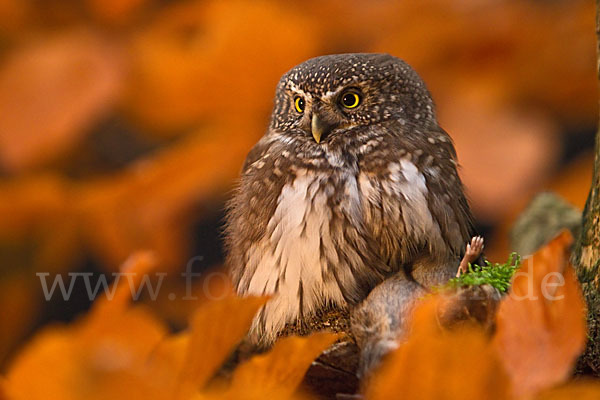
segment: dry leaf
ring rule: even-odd
[[[142,381],[140,385],[155,387],[159,387],[161,392],[167,393],[169,395],[162,398],[174,398],[179,384],[180,372],[183,368],[190,345],[190,332],[185,332],[179,334],[168,336],[153,350],[141,375]]]
[[[12,400],[30,400],[50,398],[71,399],[189,399],[207,382],[247,331],[256,312],[265,302],[267,298],[253,298],[243,299],[231,297],[205,304],[194,315],[189,333],[167,337],[167,328],[142,306],[129,306],[132,297],[131,286],[136,287],[157,264],[149,253],[134,254],[123,266],[122,272],[130,274],[132,280],[120,280],[113,296],[106,295],[95,303],[93,309],[80,320],[69,326],[47,327],[33,339],[11,364],[7,377],[7,390]],[[36,384],[30,384],[33,375]]]
[[[98,301],[91,312],[71,326],[58,326],[45,328],[23,349],[10,366],[7,376],[6,389],[11,399],[24,399],[29,400],[53,398],[74,399],[137,398],[126,395],[137,392],[127,375],[127,371],[142,369],[151,353],[167,332],[166,327],[142,307],[127,307],[130,298],[129,285],[124,281],[120,281],[113,302],[107,298]],[[133,274],[133,285],[153,267],[152,261],[147,254],[141,253],[130,258],[127,271]],[[36,378],[32,385],[32,376]],[[120,393],[120,397],[116,397],[115,393]]]
[[[227,298],[208,303],[201,308],[193,317],[191,323],[191,336],[187,356],[182,369],[179,385],[177,389],[178,398],[187,398],[196,391],[204,386],[225,360],[230,353],[246,334],[255,315],[259,308],[266,302],[267,298],[260,297],[243,299],[234,297]]]
[[[125,280],[120,280],[113,294],[106,294],[97,300],[90,314],[97,315],[97,320],[103,320],[103,313],[107,316],[120,314],[127,309],[133,297],[133,292],[134,288],[139,288],[141,283],[149,273],[157,267],[158,260],[153,252],[145,251],[140,251],[133,254],[121,265],[120,272],[128,275]]]
[[[288,398],[296,391],[311,363],[340,336],[329,333],[317,333],[305,338],[290,337],[279,340],[271,351],[263,355],[258,355],[238,367],[234,372],[230,389],[227,393],[232,398],[239,398],[245,395],[253,396],[258,399],[274,396],[278,398]]]
[[[366,392],[366,400],[385,400],[394,398],[427,400],[428,399],[509,399],[510,382],[497,355],[489,345],[489,341],[483,330],[475,326],[465,326],[445,332],[440,327],[437,318],[439,298],[430,298],[418,307],[415,312],[410,336],[397,350],[387,356],[381,367],[370,380]]]
[[[583,349],[586,337],[585,314],[585,307],[575,273],[569,262],[569,247],[573,241],[571,235],[565,231],[546,246],[524,261],[513,281],[509,296],[504,299],[500,305],[497,317],[497,327],[493,343],[512,381],[515,395],[526,396],[564,381],[569,375],[577,357]]]
[[[3,222],[0,226],[0,237],[4,241],[25,241],[29,235],[37,231],[49,221],[56,222],[69,218],[69,212],[68,205],[70,201],[69,192],[70,186],[60,176],[52,174],[47,174],[39,176],[23,178],[16,180],[0,182],[0,218]],[[56,224],[52,224],[52,228],[56,228]]]
[[[440,0],[415,2],[401,2],[394,14],[395,23],[375,36],[376,43],[368,50],[395,54],[408,61],[422,75],[436,97],[440,95],[454,99],[462,97],[461,76],[478,81],[492,81],[503,90],[510,104],[516,104],[520,108],[532,103],[539,109],[545,109],[561,118],[580,124],[584,121],[588,124],[595,123],[597,104],[595,64],[595,42],[594,29],[595,3],[587,0],[577,0],[548,3],[517,1],[500,1],[492,2]],[[379,24],[372,29],[382,29]]]

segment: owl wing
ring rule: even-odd
[[[275,163],[287,163],[273,147],[273,142],[266,134],[250,151],[243,165],[240,179],[227,206],[227,218],[225,228],[225,241],[228,256],[226,261],[235,284],[237,285],[247,261],[246,256],[251,244],[259,240],[267,229],[267,224],[277,205],[277,198],[286,182],[286,178],[274,176]]]
[[[434,154],[432,167],[423,166],[424,174],[429,193],[428,198],[429,208],[432,216],[439,226],[443,238],[455,257],[462,257],[466,244],[476,233],[473,216],[466,196],[465,189],[458,172],[458,164],[456,150],[450,137],[441,127],[427,136],[432,137],[438,137],[437,141],[431,145],[431,154]]]
[[[473,219],[457,169],[456,152],[448,134],[440,128],[431,127],[427,129],[391,122],[385,126],[385,140],[371,140],[375,144],[366,151],[360,161],[359,185],[365,199],[365,221],[379,246],[379,255],[394,270],[420,259],[428,258],[432,264],[458,264],[467,242],[474,233]]]

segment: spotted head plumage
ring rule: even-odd
[[[435,122],[434,104],[424,83],[409,65],[397,58],[384,54],[352,54],[350,55],[330,55],[313,58],[295,67],[283,75],[277,87],[276,101],[271,123],[273,129],[284,131],[312,131],[314,127],[321,128],[322,134],[319,140],[327,140],[327,134],[359,126],[367,126],[392,119],[422,125]]]
[[[428,284],[454,273],[463,245],[473,232],[472,219],[457,171],[456,155],[450,138],[438,125],[431,97],[424,83],[413,69],[400,59],[384,54],[341,54],[313,58],[291,69],[279,80],[271,121],[266,133],[250,152],[244,165],[239,185],[230,203],[227,229],[228,263],[237,292],[241,295],[271,295],[271,299],[255,319],[250,336],[255,343],[271,343],[286,325],[301,323],[325,308],[351,308],[365,299],[371,290],[389,277],[402,273]]]

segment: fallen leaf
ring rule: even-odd
[[[26,241],[28,236],[46,228],[49,221],[52,228],[56,228],[58,223],[62,220],[71,218],[68,206],[70,199],[70,185],[61,176],[54,174],[45,174],[37,176],[4,181],[0,182],[0,218],[3,222],[0,226],[0,241]]]
[[[482,329],[476,326],[465,325],[449,331],[443,331],[438,322],[437,315],[440,304],[436,296],[423,302],[415,311],[410,334],[406,342],[401,343],[400,347],[385,358],[381,367],[369,381],[365,394],[367,400],[385,400],[393,398],[412,399],[509,399],[510,381],[494,349],[489,346],[489,339]]]
[[[497,329],[492,342],[513,382],[513,388],[515,396],[527,396],[562,382],[568,377],[571,372],[577,357],[584,348],[586,337],[585,306],[574,270],[568,261],[570,256],[569,247],[573,241],[569,232],[565,231],[556,238],[529,258],[525,259],[519,271],[515,274],[509,295],[501,302],[497,316]]]
[[[142,373],[138,373],[142,381],[139,385],[154,387],[159,387],[161,391],[169,395],[162,398],[174,398],[179,384],[180,372],[183,368],[190,345],[190,331],[169,336],[162,340],[152,352]]]
[[[133,298],[133,292],[139,288],[141,283],[149,273],[157,267],[158,261],[154,253],[149,251],[140,251],[131,255],[121,266],[120,271],[127,279],[122,279],[116,282],[117,286],[113,293],[109,294],[107,293],[102,297],[98,299],[90,313],[93,319],[100,321],[103,325],[103,319],[112,315],[118,315],[127,309]]]
[[[268,353],[255,356],[238,367],[234,372],[230,388],[226,394],[232,398],[240,398],[246,395],[257,398],[262,398],[274,396],[278,398],[288,398],[296,391],[311,363],[340,336],[329,333],[317,333],[305,338],[291,337],[280,339]]]
[[[208,303],[201,307],[193,317],[190,325],[191,333],[188,351],[182,370],[177,391],[177,398],[185,399],[204,386],[229,355],[234,348],[246,334],[255,315],[259,308],[266,302],[267,298],[262,297],[248,298],[227,297],[227,298]]]
[[[10,398],[31,400],[53,398],[72,399],[139,398],[132,395],[139,391],[129,378],[128,371],[142,369],[153,350],[167,333],[167,328],[143,307],[128,307],[131,297],[128,281],[119,281],[114,299],[106,297],[95,304],[91,312],[70,326],[61,325],[46,327],[20,352],[10,365],[6,379],[6,390]],[[141,253],[131,257],[127,266],[129,272],[134,274],[133,285],[154,266],[148,254]],[[35,376],[35,384],[31,383]]]
[[[375,42],[369,50],[397,55],[409,62],[425,79],[435,97],[441,96],[459,100],[463,95],[459,80],[491,81],[504,92],[509,104],[517,105],[520,109],[531,104],[534,110],[542,109],[559,118],[577,124],[595,124],[597,105],[595,59],[595,3],[587,0],[546,3],[511,1],[482,2],[472,1],[433,0],[417,2],[402,2],[393,13],[395,23],[375,36]],[[382,29],[384,21],[371,29]],[[572,78],[566,83],[564,76]],[[467,120],[471,114],[465,113]]]

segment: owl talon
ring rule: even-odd
[[[468,265],[474,262],[481,254],[483,250],[484,246],[484,241],[482,236],[476,236],[471,239],[471,242],[467,244],[465,254],[462,259],[459,266],[456,277],[459,277],[462,273],[466,273],[468,270]]]

